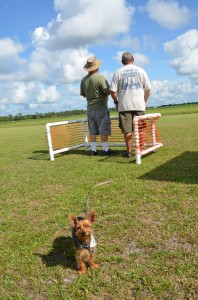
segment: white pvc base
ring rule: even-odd
[[[140,154],[136,154],[136,164],[140,165],[141,163],[141,155]]]

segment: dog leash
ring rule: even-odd
[[[112,183],[114,181],[112,180],[107,180],[109,181],[105,181],[95,185],[90,189],[87,195],[86,204],[86,208],[85,213],[87,217],[89,210],[89,201],[91,190],[96,187],[106,184]]]

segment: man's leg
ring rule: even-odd
[[[103,151],[107,152],[109,150],[108,141],[108,135],[100,135],[101,140],[103,148]]]
[[[109,155],[110,153],[110,151],[108,143],[108,137],[111,133],[111,121],[109,112],[107,108],[103,108],[96,111],[98,112],[97,117],[98,130],[99,130],[101,142],[102,143],[103,151],[105,155]]]
[[[92,151],[92,155],[97,155],[96,142],[97,129],[97,125],[95,119],[95,111],[88,111],[87,113],[88,121],[88,125],[90,136],[90,143]]]
[[[130,153],[131,153],[132,149],[132,133],[130,132],[126,133],[124,133],[124,137],[127,149],[127,152]]]
[[[94,152],[98,151],[96,149],[96,135],[90,135],[90,144],[93,152]]]
[[[124,135],[125,143],[126,143],[127,153],[126,152],[127,157],[131,157],[132,145],[132,111],[122,111],[124,112],[119,112],[119,126],[121,130]]]

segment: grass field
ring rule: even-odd
[[[45,134],[45,123],[58,120],[34,120],[0,124],[1,155],[0,160],[0,184],[1,188],[0,199],[1,210],[0,253],[1,260],[0,269],[0,300],[15,300],[94,299],[109,300],[132,299],[172,299],[198,299],[197,256],[197,222],[198,168],[198,106],[185,106],[185,114],[181,107],[168,110],[163,114],[163,109],[155,110],[162,113],[158,126],[164,146],[155,153],[142,158],[142,165],[135,165],[135,158],[127,159],[122,156],[124,149],[120,148],[114,157],[92,157],[82,149],[55,156],[55,160],[50,162]],[[96,260],[101,266],[97,271],[89,270],[83,277],[77,275],[73,248],[67,216],[71,212],[78,215],[84,211],[87,194],[90,188],[96,184],[108,180],[112,180],[111,184],[92,189],[90,200],[90,209],[95,209],[97,217],[94,227],[95,238],[98,242]]]

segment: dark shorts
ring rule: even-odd
[[[107,108],[103,108],[92,111],[88,111],[87,113],[88,119],[88,124],[90,135],[111,135],[111,121],[109,112]]]
[[[132,132],[134,131],[133,124],[133,120],[134,116],[138,116],[143,115],[146,113],[143,111],[122,111],[124,112],[119,112],[119,126],[122,132],[123,133],[127,133]]]

